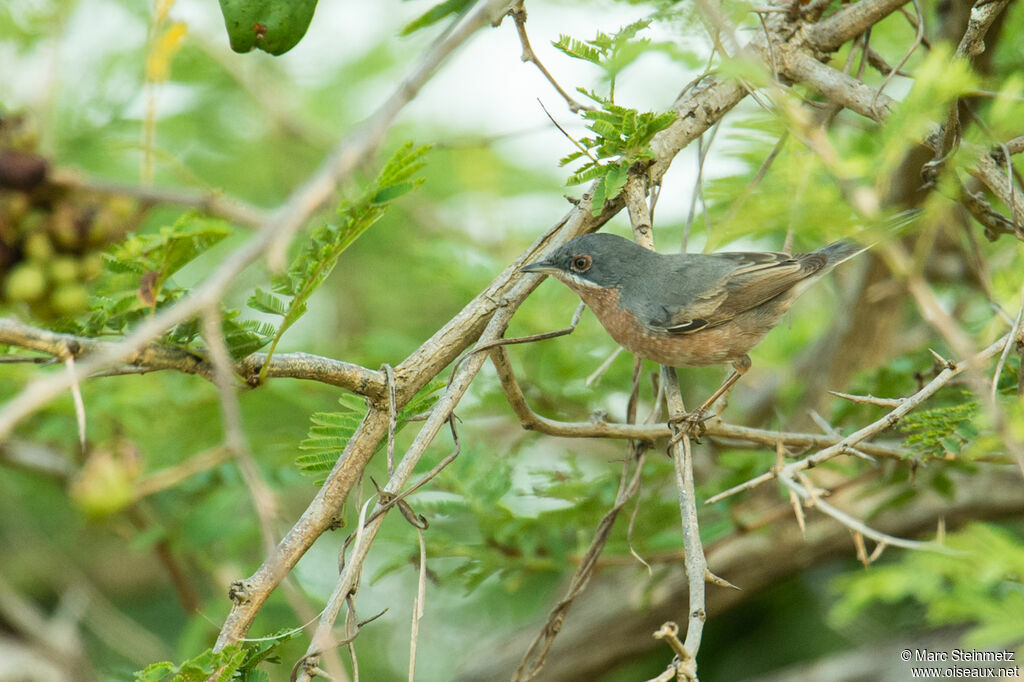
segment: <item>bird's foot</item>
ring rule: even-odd
[[[715,415],[707,414],[707,409],[703,407],[687,413],[674,415],[669,418],[668,425],[673,434],[669,442],[669,449],[685,437],[691,437],[696,443],[701,443],[701,437],[707,432],[706,422]]]

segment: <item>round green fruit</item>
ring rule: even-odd
[[[277,56],[289,51],[298,43],[307,31],[317,4],[317,0],[219,0],[232,50],[241,53],[249,52],[255,47]]]
[[[53,293],[50,301],[55,311],[61,314],[73,314],[84,310],[88,307],[89,294],[85,287],[79,284],[63,284],[56,289]]]
[[[23,262],[10,271],[4,285],[4,293],[6,298],[11,301],[20,301],[24,302],[37,300],[44,295],[47,289],[47,281],[44,271],[38,264],[30,262]]]

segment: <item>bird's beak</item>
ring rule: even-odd
[[[519,268],[520,272],[532,273],[551,274],[560,271],[554,264],[547,260],[540,260],[523,266]]]

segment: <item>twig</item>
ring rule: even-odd
[[[529,406],[514,374],[507,352],[501,347],[491,350],[491,357],[507,399],[523,428],[554,436],[576,438],[611,438],[647,441],[670,437],[673,431],[665,424],[646,424],[632,425],[595,420],[586,422],[565,422],[549,419],[536,414]],[[843,441],[842,437],[796,432],[782,432],[728,424],[716,418],[706,421],[706,436],[773,447],[778,441],[791,448],[825,448]],[[904,459],[911,453],[905,449],[873,443],[860,443],[857,448],[871,455],[900,460]]]
[[[854,531],[879,542],[908,549],[929,550],[948,553],[952,551],[939,543],[908,540],[890,535],[871,528],[862,522],[839,509],[825,502],[811,490],[797,482],[784,469],[779,479],[788,489],[794,492],[800,497],[811,501],[811,505]]]
[[[49,177],[50,184],[57,187],[106,195],[131,197],[140,200],[144,205],[169,204],[193,208],[208,214],[226,219],[236,224],[251,228],[258,227],[269,218],[264,210],[219,192],[203,192],[187,189],[156,188],[148,185],[134,185],[114,183],[95,178],[86,177],[75,171],[68,169],[55,169]]]
[[[585,147],[570,134],[554,117],[547,109],[541,100],[538,97],[537,101],[542,110],[552,123],[579,151],[590,159],[595,165],[601,165],[600,161],[591,154],[590,150]]]
[[[584,383],[589,387],[594,385],[603,376],[614,361],[624,350],[621,346],[616,345],[615,349],[591,374],[587,376]]]
[[[873,111],[877,101],[893,78],[902,68],[921,44],[924,37],[924,18],[919,4],[919,0],[912,0],[913,5],[918,19],[916,28],[916,32],[914,40],[895,67],[885,76],[882,82],[876,91],[871,103],[870,107]]]
[[[532,48],[525,28],[527,14],[523,0],[518,0],[509,11],[514,21],[522,48],[521,61],[526,62],[532,62],[566,102],[573,113],[577,113],[582,110],[591,110],[592,107],[581,104],[572,98],[558,83],[547,69],[541,62]]]
[[[724,218],[722,219],[721,224],[726,225],[730,223],[766,175],[775,160],[784,148],[790,132],[787,130],[780,135],[779,139],[754,176],[737,198],[732,201]]]
[[[300,670],[307,674],[314,673],[314,672],[320,676],[327,677],[325,673],[317,668],[316,665],[310,665],[311,660],[322,655],[327,649],[331,649],[349,645],[354,641],[362,627],[376,620],[388,612],[388,608],[383,610],[367,619],[355,623],[352,634],[343,639],[326,644],[324,649],[320,649],[312,653],[308,653],[296,661],[291,671],[290,681],[295,682],[299,678]],[[358,666],[356,665],[354,670],[358,671]]]
[[[528,647],[511,679],[515,682],[524,682],[533,678],[542,668],[555,638],[561,629],[568,611],[575,599],[585,588],[597,564],[597,560],[609,536],[618,514],[639,489],[644,459],[642,453],[635,463],[628,459],[624,463],[614,504],[600,521],[589,546],[570,582],[569,586],[565,594],[552,609],[544,626]]]
[[[225,433],[224,446],[234,457],[247,487],[258,519],[265,551],[271,552],[278,541],[273,526],[277,511],[277,504],[272,491],[263,479],[255,462],[246,438],[236,394],[231,360],[222,335],[220,314],[216,308],[208,308],[203,311],[202,320],[203,337],[206,342],[214,368],[214,378],[220,395],[222,415]]]
[[[64,359],[65,366],[72,381],[70,388],[75,412],[79,438],[79,443],[83,456],[86,452],[86,415],[84,401],[82,396],[80,384],[75,375],[74,369],[75,361],[74,356],[69,354]]]
[[[1014,346],[1022,342],[1022,322],[1024,322],[1024,290],[1022,290],[1022,303],[1015,320],[1012,325],[1011,331],[1006,343],[1005,347],[1001,353],[994,372],[991,387],[990,400],[994,406],[997,400],[999,378],[1009,353]]]
[[[898,407],[906,399],[902,398],[883,398],[870,395],[857,395],[829,390],[828,392],[837,397],[859,404],[866,404],[890,408]]]
[[[682,244],[682,252],[686,253],[692,224],[695,216],[696,205],[699,198],[702,203],[705,221],[705,228],[710,236],[710,226],[708,222],[707,207],[704,203],[703,184],[704,165],[711,146],[720,127],[720,120],[711,128],[706,145],[703,136],[698,139],[698,155],[697,176],[694,182],[694,188],[686,220],[684,224]]]
[[[422,528],[417,528],[417,533],[419,544],[419,574],[417,586],[417,594],[414,600],[411,622],[410,651],[409,671],[408,676],[409,682],[413,682],[415,677],[415,667],[419,628],[419,623],[424,614],[425,589],[426,585],[426,550]]]
[[[196,454],[173,466],[146,475],[134,484],[133,491],[136,501],[140,499],[175,486],[187,479],[197,474],[217,466],[229,460],[233,455],[232,451],[223,445],[219,445],[209,450]]]
[[[788,464],[780,471],[773,470],[717,494],[707,500],[705,504],[711,504],[742,491],[748,490],[781,475],[792,477],[796,472],[812,468],[846,452],[850,448],[886,429],[896,425],[902,418],[930,397],[954,378],[968,369],[979,365],[1002,351],[1010,335],[1005,335],[997,341],[965,361],[958,363],[948,363],[936,377],[890,412],[833,445],[823,449],[812,455]]]

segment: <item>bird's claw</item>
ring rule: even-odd
[[[675,445],[686,436],[691,437],[697,444],[701,443],[701,438],[707,431],[706,422],[714,415],[708,415],[704,409],[699,409],[688,413],[675,415],[669,418],[668,423],[669,428],[673,431],[673,435],[669,442],[669,448]]]

